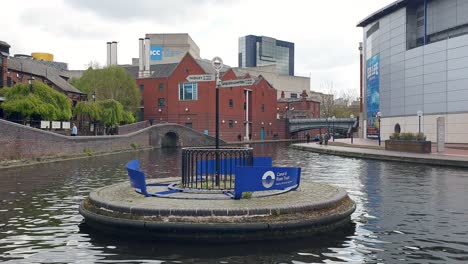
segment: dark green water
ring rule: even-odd
[[[272,155],[275,165],[303,167],[303,178],[339,186],[347,189],[357,204],[357,209],[352,218],[353,222],[349,227],[329,234],[312,237],[306,240],[218,245],[149,242],[133,240],[124,240],[97,234],[82,224],[83,218],[78,213],[78,205],[92,189],[126,180],[125,163],[131,159],[139,158],[145,171],[153,177],[179,176],[180,150],[170,149],[129,153],[5,170],[0,170],[0,260],[9,263],[295,263],[468,263],[468,170],[355,159],[315,154],[291,149],[285,144],[255,145],[255,156]]]

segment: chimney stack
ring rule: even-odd
[[[111,60],[111,65],[117,65],[117,43],[118,42],[114,41],[112,43],[111,49],[112,53]]]
[[[145,38],[145,71],[150,72],[150,38]]]
[[[144,69],[144,40],[143,38],[139,38],[139,70],[141,73]]]
[[[107,42],[107,58],[106,65],[109,66],[111,65],[111,58],[112,54],[111,53],[111,42]]]
[[[138,73],[139,78],[145,78],[150,76],[151,75],[150,66],[150,47],[151,43],[150,38],[139,38],[139,75]]]

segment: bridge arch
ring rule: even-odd
[[[307,130],[314,129],[326,128],[331,129],[337,131],[337,130],[346,131],[351,131],[351,129],[356,129],[358,125],[357,119],[353,118],[337,118],[333,120],[329,118],[311,118],[307,119],[290,119],[288,123],[288,129],[290,134],[294,133]]]
[[[161,143],[161,147],[166,148],[174,148],[178,147],[179,137],[179,136],[176,132],[170,131],[166,133],[165,133],[162,139]]]

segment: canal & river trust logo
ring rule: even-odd
[[[275,180],[275,173],[272,171],[268,171],[264,173],[262,177],[262,183],[263,187],[267,189],[271,188],[274,184]]]

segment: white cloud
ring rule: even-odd
[[[332,81],[337,90],[354,88],[358,90],[359,80],[359,61],[358,44],[362,39],[362,29],[356,27],[357,22],[394,0],[331,0],[327,1],[307,0],[278,1],[216,0],[135,0],[131,1],[117,0],[55,0],[33,1],[17,0],[4,2],[1,6],[9,11],[2,14],[0,40],[10,43],[12,53],[29,53],[37,51],[54,53],[56,60],[68,62],[71,69],[82,69],[90,61],[97,61],[104,65],[107,41],[118,41],[119,63],[131,63],[131,57],[138,57],[138,38],[147,33],[189,33],[200,48],[202,57],[210,59],[215,56],[221,56],[227,65],[237,66],[238,37],[250,34],[268,36],[295,43],[295,67],[296,75],[311,76],[311,89],[319,89],[320,83],[327,81]]]

